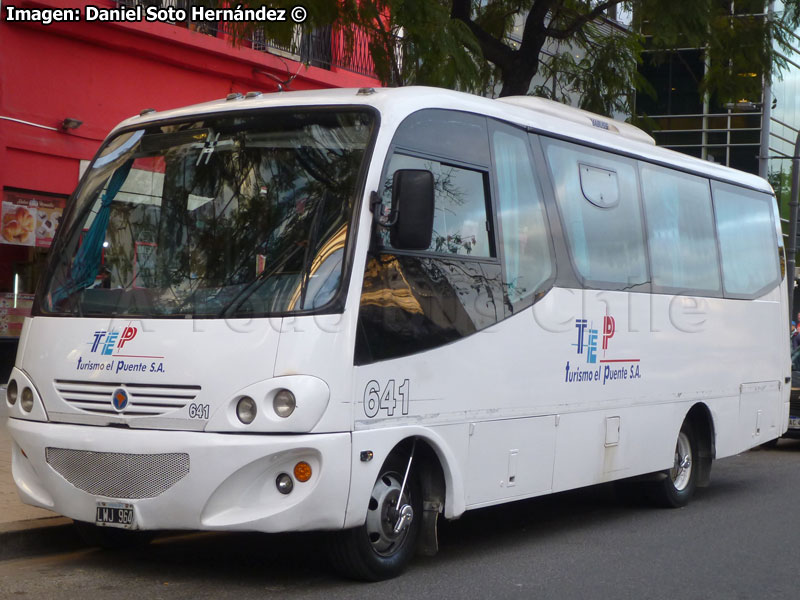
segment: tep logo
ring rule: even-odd
[[[587,363],[597,363],[598,330],[591,327],[587,319],[575,319],[575,325],[577,332],[577,343],[571,345],[576,346],[578,354],[582,355],[585,353]],[[605,352],[608,348],[610,339],[614,337],[615,331],[615,321],[612,316],[606,315],[603,319],[602,342],[601,348]]]
[[[122,350],[124,345],[135,338],[138,332],[137,327],[127,326],[121,332],[111,331],[98,331],[94,332],[94,339],[90,342],[92,354],[100,351],[101,355],[113,355],[114,351]]]

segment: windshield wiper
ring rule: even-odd
[[[293,257],[300,251],[304,249],[308,242],[298,244],[293,247],[287,248],[276,260],[271,269],[266,269],[257,275],[255,279],[246,286],[235,295],[232,300],[225,304],[219,312],[215,316],[215,318],[223,318],[227,313],[233,309],[237,309],[271,277],[279,270]]]

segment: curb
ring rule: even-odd
[[[50,554],[74,550],[85,547],[84,543],[72,527],[72,520],[64,517],[49,517],[45,518],[5,523],[0,524],[0,562],[33,556]]]

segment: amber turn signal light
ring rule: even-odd
[[[307,482],[310,478],[312,474],[312,470],[310,465],[306,462],[302,461],[296,464],[294,468],[294,475],[296,480],[300,482]]]

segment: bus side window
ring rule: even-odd
[[[709,183],[707,179],[643,163],[641,169],[643,195],[653,287],[656,292],[710,295],[721,295],[720,277]]]
[[[553,269],[547,225],[541,193],[534,174],[527,136],[515,128],[496,123],[491,138],[495,169],[497,196],[497,207],[501,229],[505,272],[504,281],[508,298],[515,311],[530,305],[535,294],[553,274]]]
[[[547,138],[542,138],[571,257],[577,273],[588,286],[600,289],[626,289],[649,282],[636,169],[632,161],[613,154]],[[582,186],[589,186],[589,178],[606,175],[602,200],[596,190],[587,193]],[[620,187],[616,191],[609,188],[615,183]]]
[[[493,255],[489,234],[486,197],[486,173],[481,171],[448,164],[437,160],[411,156],[397,152],[392,157],[384,184],[382,198],[384,207],[391,206],[392,184],[393,174],[400,169],[421,169],[431,171],[434,177],[435,193],[435,204],[433,234],[429,251],[437,253],[452,254],[485,258]],[[390,247],[388,229],[384,228],[381,234],[383,246]]]
[[[778,261],[777,242],[772,211],[773,198],[766,194],[741,189],[731,185],[713,182],[713,201],[718,233],[725,295],[730,297],[751,298],[761,295],[779,283],[781,278]],[[764,240],[773,240],[773,244],[767,244]]]

